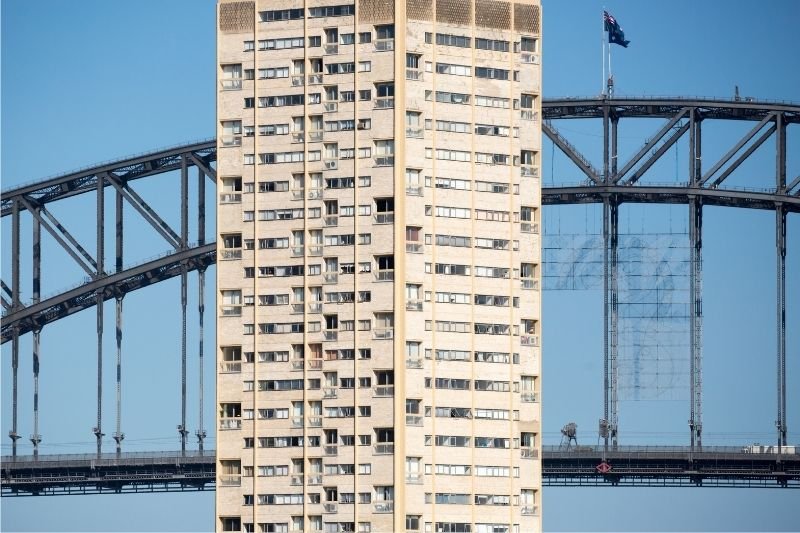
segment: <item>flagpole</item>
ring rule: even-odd
[[[606,47],[605,24],[605,5],[603,8],[603,12],[601,15],[602,26],[601,27],[601,51],[602,69],[602,73],[601,94],[605,96],[606,92],[606,52],[605,47]]]

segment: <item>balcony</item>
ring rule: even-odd
[[[327,330],[323,331],[323,339],[326,341],[337,341],[338,339],[338,331],[336,330]]]
[[[338,283],[338,273],[334,273],[330,272],[328,273],[324,273],[323,276],[323,282],[326,284],[334,284]]]
[[[393,328],[380,328],[376,329],[373,329],[373,339],[380,340],[385,340],[392,339],[394,330]]]
[[[222,249],[220,252],[221,260],[240,260],[242,257],[242,249]]]
[[[292,428],[302,428],[304,425],[304,417],[302,416],[295,416],[291,418],[291,422]]]
[[[374,455],[389,455],[394,453],[394,442],[390,443],[379,443],[374,446]]]
[[[412,415],[406,414],[406,426],[414,426],[419,427],[423,426],[423,417],[420,415]]]
[[[318,416],[314,415],[316,416],[309,416],[307,422],[308,427],[317,428],[321,427],[322,425],[322,416]]]
[[[241,203],[241,199],[242,197],[241,193],[221,193],[219,199],[220,197],[220,204],[230,204]]]
[[[407,186],[406,189],[406,194],[409,196],[423,196],[423,187],[418,185],[413,185],[415,186]]]
[[[324,455],[329,457],[338,455],[338,445],[325,445],[323,448]]]
[[[292,142],[295,143],[301,143],[305,140],[305,136],[304,132],[295,132],[293,133],[292,134]]]
[[[394,281],[394,270],[379,270],[375,272],[375,277],[376,281]]]
[[[293,189],[291,192],[293,201],[294,200],[301,200],[303,199],[305,194],[305,190],[303,189]]]
[[[521,449],[521,459],[539,459],[539,451],[537,448],[525,447]]]
[[[322,359],[308,359],[307,362],[307,366],[308,370],[321,370],[322,366]]]
[[[414,253],[418,254],[423,252],[423,244],[419,242],[407,242],[406,245],[406,251],[409,253]]]
[[[410,68],[406,68],[406,79],[408,80],[419,81],[423,79],[423,72],[419,69]]]
[[[320,244],[316,244],[314,245],[310,245],[308,249],[308,255],[313,257],[317,257],[322,255],[323,250],[323,246]]]
[[[375,103],[375,109],[390,109],[394,107],[394,97],[376,97],[374,101]]]
[[[528,346],[539,347],[539,335],[522,335],[520,338],[520,344],[523,346]]]
[[[224,361],[219,364],[220,373],[241,373],[242,365],[241,361]]]
[[[389,38],[387,39],[378,39],[374,40],[374,47],[375,51],[389,51],[394,50],[394,38]]]
[[[321,485],[322,483],[322,475],[320,474],[312,474],[307,477],[307,484],[310,485]]]
[[[374,513],[393,513],[394,509],[393,501],[386,501],[384,502],[376,502],[374,505]]]
[[[328,502],[323,504],[323,513],[330,514],[337,513],[338,511],[338,503],[330,502]]]
[[[310,200],[321,199],[323,196],[323,189],[319,188],[313,188],[308,190],[308,199]]]
[[[521,401],[527,403],[534,403],[538,402],[538,393],[534,391],[529,391],[527,392],[522,392],[521,395]]]
[[[327,55],[337,55],[339,52],[339,45],[337,44],[326,44],[323,46],[324,54]]]
[[[219,418],[219,430],[237,430],[241,429],[241,424],[242,418]]]
[[[406,368],[411,369],[422,369],[423,367],[423,360],[420,358],[410,358],[406,359]]]
[[[324,112],[329,113],[333,113],[338,111],[338,102],[334,101],[323,102],[324,110]]]
[[[539,234],[539,224],[535,222],[521,222],[521,233],[528,233]]]
[[[417,138],[422,139],[424,135],[424,131],[423,128],[417,127],[406,127],[406,138]]]
[[[394,221],[394,212],[383,212],[381,213],[376,213],[374,216],[374,222],[377,224],[392,224]]]
[[[304,366],[304,360],[302,359],[296,359],[291,361],[291,367],[293,371],[298,371],[303,370]]]
[[[520,58],[521,63],[528,64],[539,64],[539,55],[534,53],[530,53],[522,52]]]
[[[423,302],[420,300],[407,300],[406,305],[406,310],[411,311],[422,311],[423,307]]]
[[[241,146],[241,135],[224,135],[219,138],[221,147],[236,147]]]
[[[308,75],[308,84],[311,85],[318,85],[323,83],[323,75],[320,73],[315,73],[317,74],[312,74]]]
[[[320,302],[312,302],[308,304],[308,312],[312,314],[316,314],[321,313],[322,309],[322,303]]]
[[[234,90],[242,90],[242,84],[243,78],[226,78],[221,80],[220,81],[221,87],[223,91]]]
[[[304,311],[304,304],[302,303],[294,303],[292,304],[291,305],[291,314],[302,314]]]
[[[522,109],[520,112],[520,118],[523,120],[535,121],[538,120],[538,113],[537,113],[531,109]]]
[[[522,506],[520,510],[520,514],[524,516],[538,516],[539,513],[538,506],[526,505],[527,506]]]
[[[293,486],[301,486],[303,483],[303,475],[292,475],[290,478],[290,485]]]
[[[241,475],[219,475],[220,485],[224,487],[228,487],[241,486]]]
[[[324,226],[329,227],[334,227],[338,225],[338,215],[328,215],[330,216],[325,216],[323,219]]]
[[[323,163],[325,170],[334,170],[338,169],[338,160],[336,159],[325,159],[324,158]]]
[[[533,279],[527,279],[523,278],[521,281],[521,288],[525,290],[539,290],[539,280]]]
[[[322,130],[318,130],[316,131],[310,131],[308,134],[308,142],[320,142],[322,141],[324,136],[324,132]]]
[[[242,306],[240,305],[224,305],[220,307],[220,316],[227,317],[234,317],[241,316]]]
[[[335,387],[324,387],[323,390],[323,398],[326,399],[332,399],[337,397],[337,388]]]
[[[293,246],[291,249],[291,256],[294,257],[302,257],[304,254],[304,246],[300,245],[302,246]]]
[[[394,385],[378,385],[373,388],[374,397],[390,397],[394,396]]]
[[[302,86],[304,85],[304,81],[305,79],[304,75],[295,75],[291,77],[291,84],[293,87]]]
[[[374,158],[374,166],[379,167],[389,167],[394,165],[394,155],[389,155],[385,156],[379,156]]]

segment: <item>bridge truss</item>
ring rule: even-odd
[[[691,255],[690,308],[690,450],[702,450],[702,223],[704,206],[721,206],[775,211],[776,231],[777,446],[786,446],[786,215],[800,212],[800,177],[787,176],[787,133],[800,122],[800,106],[789,104],[693,99],[616,98],[552,99],[543,101],[542,131],[578,168],[586,180],[577,185],[543,186],[542,203],[546,205],[597,203],[603,206],[604,320],[604,453],[618,449],[617,357],[618,353],[618,239],[619,207],[626,203],[687,204]],[[20,335],[33,334],[34,406],[32,444],[36,460],[41,439],[38,422],[39,339],[44,326],[88,307],[97,307],[97,337],[98,390],[96,435],[98,458],[102,453],[102,372],[103,302],[115,299],[117,324],[117,424],[114,436],[119,454],[124,437],[120,424],[122,302],[126,293],[180,275],[183,324],[182,347],[182,378],[181,457],[186,457],[186,329],[187,273],[197,269],[202,303],[205,269],[216,261],[216,243],[206,241],[205,186],[215,182],[216,141],[209,140],[100,165],[2,192],[1,217],[11,217],[11,280],[2,280],[2,343],[12,342],[12,457],[16,457],[19,436],[17,394]],[[41,293],[41,231],[43,227],[86,274],[85,280],[77,286],[43,300]],[[123,263],[123,208],[126,203],[167,242],[173,251],[157,259],[129,267]],[[48,210],[48,204],[86,193],[95,193],[97,237],[94,255]],[[180,170],[180,229],[173,229],[132,187],[137,180],[175,170]],[[774,138],[774,186],[757,190],[744,190],[728,186],[727,179],[769,139]],[[711,166],[702,157],[704,124],[713,121],[745,121],[753,127]],[[602,165],[595,165],[569,141],[556,124],[575,119],[602,120]],[[639,118],[662,119],[665,124],[623,165],[618,160],[618,130],[620,122]],[[689,135],[686,179],[667,184],[649,185],[643,177],[685,135]],[[23,300],[20,283],[21,218],[26,212],[32,222],[31,242],[33,284],[30,301]],[[113,221],[116,244],[113,267],[109,268],[103,239],[109,218],[104,199],[107,187],[116,197]],[[189,241],[189,168],[197,168],[197,242]],[[197,433],[201,458],[205,434],[202,424]],[[204,308],[198,308],[201,332]],[[200,359],[202,369],[203,346],[201,333]]]

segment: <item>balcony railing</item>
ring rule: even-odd
[[[323,246],[320,244],[316,244],[314,245],[310,245],[308,248],[308,255],[314,257],[323,255],[322,254],[323,250]]]
[[[375,109],[389,109],[394,107],[394,97],[376,97],[374,101],[375,103]]]
[[[292,142],[295,143],[302,143],[304,140],[305,136],[304,132],[296,132],[292,133]]]
[[[222,473],[219,477],[221,486],[230,487],[237,486],[241,486],[241,475],[222,475]]]
[[[292,370],[296,371],[303,370],[304,366],[304,360],[302,359],[296,359],[291,361],[291,366]]]
[[[394,212],[382,212],[374,214],[374,220],[376,224],[390,224],[394,222]]]
[[[334,170],[338,169],[338,160],[336,159],[325,159],[324,158],[323,163],[325,170]]]
[[[321,199],[323,196],[323,189],[319,188],[311,188],[308,192],[308,199],[310,200]]]
[[[524,346],[535,346],[533,347],[539,346],[539,339],[538,335],[523,335],[520,337],[521,345]]]
[[[406,138],[423,138],[424,134],[423,128],[419,127],[406,127]]]
[[[389,155],[385,156],[379,156],[374,158],[374,165],[377,167],[386,167],[394,165],[394,155]]]
[[[312,131],[308,132],[308,141],[311,142],[319,142],[323,141],[324,133],[321,129],[317,131]]]
[[[406,368],[411,369],[419,369],[423,368],[423,360],[420,358],[410,358],[406,359]]]
[[[420,300],[407,300],[406,305],[406,309],[409,311],[422,311],[423,307],[423,302]]]
[[[319,359],[315,358],[313,359],[308,359],[307,362],[307,368],[310,370],[321,370],[322,366],[322,359]]]
[[[323,276],[323,282],[327,284],[334,284],[338,283],[338,273],[330,272],[328,273],[324,273]]]
[[[294,200],[301,200],[303,199],[305,194],[305,190],[303,189],[293,189],[291,192],[293,201]]]
[[[521,449],[521,459],[538,459],[539,455],[539,450],[536,448],[525,447]]]
[[[539,176],[539,167],[531,165],[521,165],[520,173],[521,177],[525,177],[538,178]]]
[[[520,57],[521,63],[532,64],[539,64],[539,55],[534,53],[527,53],[523,52]]]
[[[423,187],[418,185],[407,185],[406,188],[406,194],[409,196],[423,196]]]
[[[240,418],[219,418],[219,430],[237,430],[241,429],[241,425],[242,419]]]
[[[337,388],[335,387],[324,387],[323,390],[323,398],[326,399],[332,399],[337,397]]]
[[[411,426],[420,426],[420,428],[423,424],[423,417],[420,415],[411,415],[407,414],[406,417],[406,425]]]
[[[320,73],[315,73],[317,74],[312,74],[308,75],[308,84],[311,85],[315,85],[322,84],[323,82],[323,75]]]
[[[325,341],[334,341],[338,340],[338,331],[336,330],[327,330],[323,331],[323,337]]]
[[[338,511],[338,504],[336,503],[329,502],[323,504],[323,513],[330,514],[339,512]]]
[[[293,486],[301,486],[303,483],[303,475],[292,475],[290,478],[290,485]]]
[[[339,53],[339,45],[337,44],[325,44],[323,47],[324,53],[327,55],[335,55]]]
[[[242,249],[222,249],[220,252],[221,260],[238,260],[242,258]]]
[[[530,233],[539,234],[539,224],[535,222],[521,222],[521,232],[526,233]]]
[[[220,204],[226,204],[241,203],[241,199],[242,197],[241,193],[221,193],[220,196]]]
[[[304,246],[300,245],[301,246],[293,246],[291,249],[291,253],[292,257],[299,257],[304,255]]]
[[[386,455],[394,453],[394,443],[379,443],[374,446],[374,455]]]
[[[322,483],[322,475],[320,474],[312,474],[307,477],[307,484],[310,485],[321,485]]]
[[[227,317],[236,316],[241,316],[242,305],[224,305],[220,307],[220,312],[221,316]]]
[[[291,310],[291,314],[302,314],[304,310],[304,304],[302,303],[294,303],[290,306]]]
[[[406,245],[406,251],[410,253],[422,253],[423,251],[423,244],[419,242],[407,242]]]
[[[329,113],[337,112],[338,110],[338,102],[334,101],[329,101],[331,102],[324,102],[324,112]]]
[[[538,120],[538,113],[534,111],[531,109],[523,109],[521,110],[520,111],[520,118],[523,120],[535,121]]]
[[[394,281],[394,270],[379,270],[375,272],[375,279],[378,281]]]
[[[535,279],[527,279],[523,278],[521,281],[521,288],[527,290],[539,290],[539,281]]]
[[[308,304],[308,312],[314,314],[321,313],[322,309],[322,303],[320,302],[312,302]]]
[[[327,227],[331,227],[339,225],[338,224],[338,215],[328,215],[323,218],[324,225]]]
[[[220,143],[222,147],[232,147],[241,146],[241,135],[224,135],[220,137]]]
[[[295,416],[291,418],[291,424],[293,428],[302,428],[304,425],[304,417],[302,416]]]
[[[390,397],[394,396],[394,385],[379,385],[374,387],[373,391],[375,397]]]
[[[529,391],[527,392],[522,392],[521,395],[521,401],[527,403],[533,403],[538,402],[538,393],[534,391]]]
[[[323,451],[326,456],[337,456],[338,454],[338,445],[326,445],[323,447]]]
[[[242,365],[241,361],[224,361],[219,364],[220,369],[220,373],[241,373]]]
[[[418,69],[410,68],[406,68],[406,80],[413,80],[418,81],[423,79],[423,74],[422,70]]]
[[[316,416],[309,416],[307,421],[309,427],[313,427],[317,428],[322,426],[322,416],[318,416],[314,415]]]
[[[303,75],[295,75],[291,77],[291,85],[295,87],[304,85],[305,76]]]
[[[422,474],[418,473],[406,473],[406,483],[413,484],[421,484],[422,482],[423,478]]]
[[[374,513],[393,513],[394,509],[393,501],[387,501],[385,502],[376,502],[374,505]]]
[[[538,506],[537,506],[525,505],[527,506],[522,506],[520,510],[520,514],[524,516],[538,516],[539,512],[538,510]]]
[[[389,51],[394,50],[394,38],[389,38],[387,39],[377,39],[374,41],[374,47],[376,51]]]
[[[243,78],[225,78],[219,81],[223,90],[242,90],[242,84]]]
[[[373,329],[373,339],[382,340],[388,339],[392,339],[394,330],[393,328],[380,328],[376,329]]]

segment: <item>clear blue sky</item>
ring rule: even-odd
[[[95,162],[214,135],[214,0],[141,0],[137,2],[5,0],[2,6],[2,189]],[[613,50],[618,94],[732,96],[736,84],[744,95],[765,99],[800,101],[800,56],[796,53],[800,3],[791,0],[762,2],[677,0],[672,2],[620,0],[607,6],[623,26],[631,48]],[[774,236],[772,212],[705,210],[705,425],[707,445],[774,441]],[[546,530],[719,531],[800,530],[797,493],[777,490],[546,488],[543,500]],[[179,285],[173,280],[126,297],[123,430],[126,450],[176,449],[179,417]],[[598,292],[549,292],[545,294],[544,419],[545,442],[557,444],[559,427],[576,420],[582,442],[593,443],[597,418],[601,415],[602,299]],[[213,494],[185,494],[3,499],[2,531],[211,531],[213,526]],[[41,453],[76,453],[93,451],[95,360],[94,311],[88,311],[44,328],[42,346]],[[604,3],[598,0],[544,1],[544,91],[546,96],[596,95],[600,89],[600,15]],[[625,402],[622,407],[622,443],[687,443],[687,402]],[[790,216],[789,295],[789,439],[799,445],[800,315],[800,221]],[[685,228],[686,207],[632,208],[623,208],[623,229]],[[93,199],[77,199],[52,208],[91,250],[94,242]],[[598,211],[594,206],[546,209],[547,231],[597,230]],[[47,246],[43,294],[48,294],[82,280],[64,253]],[[131,216],[125,262],[135,262],[165,250],[167,246]],[[176,180],[163,177],[136,188],[174,223],[177,210]],[[26,437],[32,432],[30,342],[21,344],[20,433]],[[106,314],[106,382],[104,430],[113,432],[113,312],[109,305]],[[775,163],[766,154],[729,179],[736,185],[752,184],[754,174],[766,185]],[[562,156],[552,159],[546,142],[543,169],[547,180],[570,181],[579,175]],[[10,344],[2,347],[2,434],[10,429]],[[591,156],[596,152],[597,131],[578,123],[568,126],[570,138]],[[630,153],[656,123],[645,122],[621,133],[621,153]],[[790,139],[790,176],[800,175],[800,144]],[[730,142],[750,126],[729,124],[714,137]],[[207,383],[213,383],[213,331],[207,327]],[[655,182],[675,175],[670,157],[653,170]],[[213,397],[208,387],[205,425],[213,433]],[[196,406],[196,371],[190,366],[190,406]],[[707,146],[706,157],[725,153],[725,143]],[[196,325],[190,324],[190,346],[196,346]],[[197,428],[195,409],[191,408],[190,430]],[[10,259],[4,254],[1,268],[8,273]],[[30,444],[21,440],[21,453],[30,453]],[[210,295],[206,322],[213,322]],[[8,225],[4,220],[2,238],[9,239]],[[3,454],[9,453],[8,439],[4,437]],[[679,153],[679,170],[687,165]],[[190,307],[197,307],[192,288]]]

